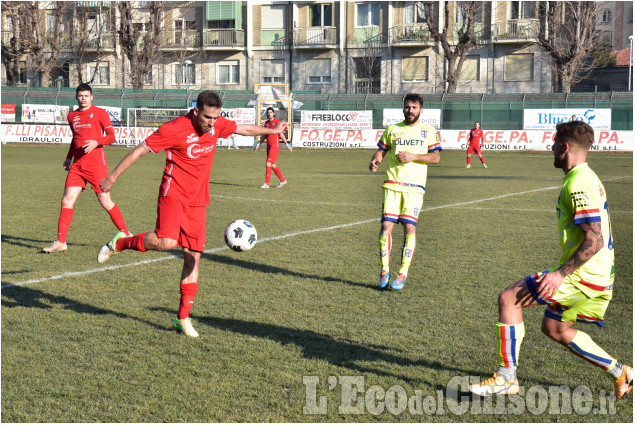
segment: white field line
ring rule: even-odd
[[[156,258],[118,265],[100,267],[82,271],[64,273],[47,277],[32,279],[14,283],[3,283],[1,288],[24,285],[62,279],[68,277],[82,276],[97,273],[159,262],[174,259],[181,258],[181,255],[169,255],[164,257]],[[430,211],[438,209],[457,207],[479,203],[508,197],[549,190],[560,189],[561,186],[550,186],[542,188],[519,192],[515,192],[481,199],[451,204],[423,208],[422,211]],[[259,243],[293,237],[301,235],[332,230],[364,224],[380,221],[378,216],[376,218],[338,225],[321,228],[289,233],[277,236],[267,237],[259,239]],[[213,253],[230,249],[225,246],[207,250],[203,253]],[[610,179],[605,179],[605,181],[633,177],[631,176],[624,176]]]

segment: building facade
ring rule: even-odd
[[[17,85],[75,87],[79,81],[79,74],[96,88],[180,89],[199,91],[204,89],[252,91],[257,84],[287,84],[291,91],[317,91],[325,93],[442,93],[446,86],[447,63],[440,45],[431,35],[424,18],[423,2],[415,1],[247,1],[167,2],[158,10],[152,2],[131,2],[134,8],[127,10],[118,2],[96,1],[66,2],[74,4],[72,10],[56,15],[54,2],[39,2],[44,26],[50,36],[55,28],[62,27],[59,52],[54,54],[57,65],[46,74],[34,66],[28,55],[19,56],[12,65],[6,60],[12,39],[20,40],[20,17],[10,8],[2,9],[3,85],[9,82],[8,67],[19,74]],[[475,32],[478,43],[468,52],[457,88],[458,93],[551,93],[556,86],[549,54],[536,43],[540,26],[537,1],[482,1],[476,16]],[[606,2],[596,21],[612,51],[628,47],[628,36],[632,34],[632,2]],[[440,23],[450,19],[450,32],[462,18],[458,2],[436,2],[433,12]],[[130,40],[123,42],[119,34],[123,28],[135,36],[136,53],[130,53]],[[47,46],[51,49],[56,45],[49,39]]]

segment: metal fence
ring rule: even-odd
[[[588,108],[605,108],[613,110],[611,128],[615,130],[633,130],[633,92],[593,92],[588,93],[550,94],[530,93],[522,94],[423,94],[424,108],[442,110],[442,129],[460,129],[471,128],[474,121],[480,121],[483,128],[495,130],[523,129],[523,109]],[[373,110],[373,128],[382,128],[383,108],[402,108],[404,94],[324,94],[316,92],[295,92],[293,99],[303,103],[301,110]],[[182,90],[138,90],[94,89],[95,105],[118,107],[122,109],[122,125],[126,125],[127,109],[144,107],[155,108],[189,108],[199,92],[186,92]],[[20,121],[22,104],[52,104],[72,107],[76,104],[74,88],[50,88],[2,87],[1,99],[3,104],[16,104],[16,121]],[[219,91],[226,108],[246,107],[248,102],[257,98],[255,93],[247,91]],[[296,110],[293,116],[296,124],[300,122],[300,110]]]

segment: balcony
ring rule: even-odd
[[[535,41],[538,39],[540,28],[540,23],[538,19],[515,19],[495,23],[494,41],[498,43],[513,43],[531,41]]]
[[[2,34],[2,44],[7,45],[7,46],[10,45],[11,38],[14,36],[13,32],[5,31],[3,31]],[[16,40],[17,42],[17,37]]]
[[[76,40],[75,46],[79,48],[83,41],[83,46],[81,46],[86,51],[112,51],[115,47],[115,34],[112,32],[105,32],[101,34],[89,33],[87,39],[81,40]]]
[[[420,45],[430,46],[434,45],[434,40],[429,31],[427,25],[415,24],[404,24],[392,27],[390,31],[391,41],[393,45],[404,46],[422,46]]]
[[[164,50],[176,50],[180,49],[191,50],[195,50],[201,47],[201,34],[199,30],[166,30],[161,33],[162,39],[161,48]]]
[[[245,46],[245,32],[241,29],[203,29],[203,48],[210,50],[243,50]]]
[[[308,28],[295,28],[293,35],[293,46],[299,48],[333,48],[337,47],[337,29],[334,27],[310,27]]]

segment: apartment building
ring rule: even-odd
[[[83,1],[73,3],[72,13],[75,18],[64,27],[62,46],[57,58],[59,65],[48,73],[48,84],[40,84],[42,74],[29,65],[27,57],[19,59],[19,84],[76,86],[79,72],[97,88],[133,88],[133,74],[141,69],[147,70],[136,88],[201,90],[206,89],[251,91],[258,83],[286,83],[292,91],[320,91],[326,93],[439,93],[444,91],[447,66],[440,44],[433,39],[425,22],[423,1],[333,1],[216,1],[166,2],[162,9],[152,8],[153,2],[133,2],[132,10],[123,10],[119,2]],[[468,53],[456,91],[466,93],[551,93],[556,85],[549,54],[536,44],[540,27],[537,1],[483,1],[476,17],[477,44]],[[632,2],[607,2],[596,20],[610,49],[615,50],[627,47],[632,30]],[[440,2],[436,3],[433,12],[440,24],[449,19],[450,33],[462,17],[458,2]],[[2,44],[10,47],[12,37],[19,39],[19,19],[13,9],[2,10]],[[136,30],[137,57],[145,54],[145,62],[132,60],[118,34],[126,21]],[[54,2],[40,2],[48,29],[56,25]],[[8,83],[7,65],[3,56],[2,83]],[[150,47],[151,54],[142,51]],[[447,4],[449,13],[443,13]]]

